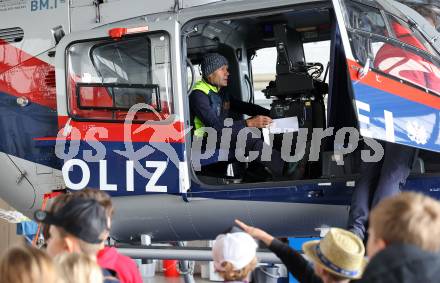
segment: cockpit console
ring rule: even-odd
[[[313,115],[313,104],[322,104],[318,109],[323,109],[323,104],[322,96],[328,92],[328,85],[318,79],[323,72],[324,68],[322,64],[318,63],[306,63],[303,46],[301,39],[300,33],[284,24],[278,24],[273,26],[273,32],[276,42],[277,57],[276,70],[276,76],[275,80],[270,82],[268,86],[263,91],[266,97],[273,99],[271,106],[271,114],[272,118],[280,118],[298,116],[299,127],[315,126]],[[323,117],[324,113],[320,113],[319,117]],[[323,124],[322,122],[317,124]]]

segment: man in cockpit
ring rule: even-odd
[[[270,161],[261,161],[261,153],[265,144],[261,137],[256,138],[249,134],[246,136],[244,148],[237,148],[237,138],[240,131],[247,127],[252,128],[250,131],[264,128],[273,122],[269,115],[269,110],[254,104],[243,102],[235,99],[226,93],[225,88],[228,84],[229,73],[228,70],[228,62],[225,57],[217,53],[209,53],[204,56],[201,63],[202,79],[196,83],[189,97],[191,114],[191,120],[193,128],[193,135],[195,139],[199,138],[202,139],[206,138],[207,133],[203,128],[208,127],[213,128],[217,134],[217,142],[214,148],[218,149],[220,144],[222,129],[231,127],[232,131],[228,160],[236,160],[235,155],[237,149],[245,152],[254,151],[260,152],[256,160],[269,169],[274,179],[280,178],[283,174],[284,161],[281,158],[281,153],[273,149]],[[248,115],[252,117],[245,120],[237,120],[228,122],[224,120],[231,117],[231,112]]]

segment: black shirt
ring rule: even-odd
[[[299,282],[304,283],[322,283],[321,278],[316,275],[313,268],[305,258],[299,253],[286,244],[277,239],[274,239],[269,247],[269,249],[277,255],[281,260],[288,270]]]

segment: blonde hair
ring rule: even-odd
[[[218,272],[222,278],[226,281],[240,281],[244,280],[248,277],[249,273],[253,271],[257,265],[257,261],[256,256],[251,262],[241,269],[239,270],[234,270],[234,267],[232,263],[226,261],[221,264],[224,270],[222,271],[218,271]]]
[[[23,245],[21,246],[16,246],[9,249],[3,256],[0,261],[0,282],[5,283],[38,283],[42,282],[49,283],[55,283],[62,282],[58,274],[50,257],[42,251],[34,247],[27,245]]]
[[[65,283],[88,283],[103,282],[103,277],[102,270],[94,259],[84,254],[74,253],[63,253],[55,258],[55,261],[63,277]]]
[[[400,243],[401,244],[412,244],[424,250],[432,252],[440,251],[440,202],[419,193],[409,192],[405,192],[396,196],[388,198],[379,203],[372,211],[370,217],[370,224],[374,232],[375,238],[381,238],[388,244]]]

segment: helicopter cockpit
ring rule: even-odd
[[[355,109],[355,97],[348,64],[340,33],[331,3],[319,3],[301,5],[237,15],[193,20],[184,25],[185,47],[188,64],[188,93],[200,76],[199,66],[204,53],[217,52],[228,58],[230,77],[227,92],[242,101],[258,104],[270,110],[271,119],[295,118],[297,122],[292,128],[309,130],[302,138],[300,129],[290,134],[290,156],[302,155],[297,164],[297,173],[292,180],[320,180],[332,178],[352,178],[359,173],[361,159],[362,137],[357,149],[342,157],[334,155],[334,135],[326,136],[316,144],[312,141],[313,129],[328,129],[332,127],[336,130],[346,127],[359,128],[360,121]],[[428,53],[438,55],[424,35],[404,20],[386,12],[387,17],[382,16],[380,4],[367,4],[355,1],[345,1],[346,18],[349,23],[350,43],[357,63],[387,75],[378,62],[381,56],[391,44],[409,59],[422,57],[429,61]],[[268,182],[272,181],[265,170],[254,166],[253,162],[227,164],[228,170],[224,173],[216,167],[216,153],[205,159],[203,153],[194,151],[191,158],[201,161],[201,170],[194,170],[196,177],[203,183],[215,185]],[[424,173],[427,168],[438,168],[422,150],[414,167],[415,173]],[[266,135],[262,134],[271,146],[278,150],[283,147],[284,133],[270,133]],[[399,82],[437,91],[429,83],[421,84],[409,77],[398,76]],[[395,26],[405,27],[420,44],[411,43],[401,38]],[[318,154],[310,154],[311,147],[318,148]],[[247,117],[236,115],[233,119],[242,119]],[[343,166],[337,159],[343,158]]]
[[[330,43],[333,18],[330,8],[325,5],[317,5],[312,8],[307,7],[255,14],[233,16],[223,19],[207,19],[187,23],[183,30],[187,38],[186,45],[188,64],[188,92],[200,77],[200,63],[204,54],[216,51],[228,59],[230,76],[227,92],[236,99],[262,106],[270,110],[270,118],[275,119],[294,117],[298,122],[294,127],[309,129],[307,140],[311,137],[313,128],[326,128],[325,102],[328,90],[330,59]],[[218,164],[213,157],[202,161],[202,169],[195,174],[203,182],[213,184],[236,183],[248,183],[270,181],[267,171],[250,162],[243,164],[232,163],[228,165],[227,175],[219,175]],[[322,176],[322,165],[320,160],[308,162],[306,158],[302,158],[298,165],[296,179],[312,179]],[[276,133],[262,134],[273,148],[280,150],[283,142],[283,129]],[[298,135],[298,129],[290,135],[292,156],[295,151]],[[305,148],[306,153],[310,150],[310,140]],[[233,119],[243,119],[244,117],[235,115]]]

